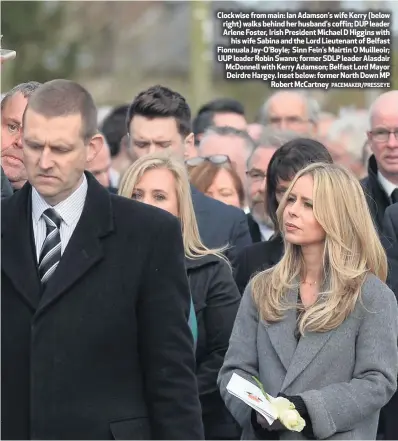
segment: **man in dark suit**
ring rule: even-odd
[[[384,219],[382,241],[387,253],[389,268],[389,272],[387,280],[387,284],[395,294],[398,301],[398,202],[386,208]],[[396,416],[398,413],[398,393],[396,392],[387,405],[382,409],[381,416],[381,425],[383,429],[384,439],[390,440],[394,439],[398,439],[398,426],[396,422]]]
[[[9,181],[4,172],[3,168],[1,166],[1,198],[7,197],[12,195],[13,194],[13,190]]]
[[[391,205],[386,209],[384,219],[384,233],[390,240],[394,242],[398,242],[398,202],[392,205]]]
[[[9,91],[5,95],[1,102],[1,149],[2,167],[14,191],[20,190],[27,180],[22,151],[21,135],[22,119],[30,95],[42,84],[32,81],[19,84]]]
[[[184,254],[179,222],[165,211],[110,194],[85,170],[86,162],[94,157],[101,145],[96,127],[96,110],[92,97],[78,84],[64,80],[54,80],[44,85],[33,94],[24,115],[23,148],[28,181],[20,191],[2,202],[2,389],[2,439],[203,439],[203,431],[196,379],[193,340],[188,324],[190,296],[184,263]]]
[[[128,109],[127,124],[129,143],[128,147],[137,158],[159,150],[170,149],[182,160],[189,155],[194,148],[194,135],[191,128],[191,111],[185,99],[180,94],[162,86],[154,86],[136,96]],[[193,189],[192,194],[194,208],[198,223],[200,235],[205,245],[210,248],[217,248],[229,244],[230,248],[226,253],[228,258],[233,262],[237,253],[246,246],[252,244],[245,215],[243,211],[210,198]]]
[[[274,227],[272,219],[269,215],[266,200],[266,178],[268,166],[275,151],[290,140],[297,138],[297,133],[286,130],[279,130],[268,127],[264,127],[261,132],[260,136],[259,145],[254,149],[247,162],[247,198],[250,211],[247,215],[249,228],[253,243],[267,241],[274,236]]]
[[[398,108],[397,104],[398,100],[398,90],[387,92],[379,96],[373,104],[370,110],[370,123],[371,127],[368,134],[369,145],[373,153],[369,160],[368,169],[368,176],[362,182],[373,218],[380,234],[382,232],[383,220],[386,208],[392,204],[398,202]]]

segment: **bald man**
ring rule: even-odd
[[[289,91],[282,91],[274,94],[266,101],[261,111],[262,123],[266,125],[270,125],[279,130],[290,130],[298,133],[315,136],[317,133],[320,110],[318,102],[301,92]]]
[[[370,129],[367,133],[369,144],[372,154],[369,160],[368,169],[368,177],[362,181],[367,196],[370,209],[376,225],[381,233],[384,215],[386,208],[392,204],[398,202],[398,91],[389,91],[379,96],[372,105],[369,112],[370,124]]]
[[[111,158],[110,149],[103,137],[103,145],[99,152],[92,161],[87,163],[86,170],[92,173],[99,183],[106,188],[110,188],[110,178]]]

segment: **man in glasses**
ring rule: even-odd
[[[389,91],[379,96],[372,105],[370,111],[370,129],[367,134],[372,154],[369,160],[368,169],[368,177],[362,181],[367,196],[370,209],[374,220],[380,232],[382,231],[382,224],[385,211],[388,206],[398,202],[398,91]]]
[[[290,91],[281,91],[274,94],[266,101],[261,111],[261,122],[265,125],[271,125],[274,129],[285,130],[289,130],[304,134],[308,134],[312,136],[316,135],[318,131],[318,125],[320,113],[320,109],[318,103],[313,99],[302,92]]]
[[[388,211],[390,215],[397,212],[395,207],[398,202],[398,91],[394,90],[380,95],[371,106],[369,114],[370,120],[370,129],[367,134],[372,155],[369,159],[368,168],[368,177],[362,181],[372,215],[388,253],[394,252],[389,239],[385,240],[385,235],[390,236],[389,231],[383,231],[383,222],[386,210],[391,206]],[[385,407],[381,410],[379,426],[379,435],[384,439],[397,439],[398,435],[396,417],[398,410],[398,397],[397,392]],[[394,268],[393,256],[389,255],[389,262],[391,266],[390,277]]]
[[[27,83],[23,83],[16,86],[5,95],[1,102],[1,153],[2,165],[4,172],[11,184],[14,191],[19,190],[25,183],[27,179],[26,171],[23,159],[21,137],[22,118],[29,98],[32,94],[41,84],[37,82],[32,81]]]
[[[266,203],[266,178],[268,165],[275,151],[287,142],[297,137],[296,133],[287,131],[277,130],[267,127],[262,130],[259,140],[259,144],[247,161],[247,169],[246,173],[247,179],[246,192],[249,210],[248,219],[249,228],[253,243],[265,241],[269,240],[274,233],[274,226],[272,221],[268,214]]]

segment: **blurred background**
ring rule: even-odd
[[[112,106],[129,101],[141,90],[153,84],[161,84],[177,90],[187,98],[194,113],[205,102],[212,98],[224,96],[235,98],[244,104],[249,120],[254,120],[258,110],[272,91],[261,81],[238,81],[224,80],[222,67],[214,61],[213,48],[215,44],[223,42],[219,25],[215,17],[215,10],[305,10],[310,11],[343,10],[390,10],[393,14],[393,87],[398,88],[398,1],[292,1],[288,2],[258,1],[147,1],[1,1],[1,32],[3,36],[2,47],[17,50],[17,59],[2,68],[2,94],[18,83],[33,80],[41,82],[60,77],[76,80],[88,88],[103,111]],[[366,108],[380,91],[350,90],[345,89],[325,92],[311,91],[324,110],[337,113],[346,108]]]

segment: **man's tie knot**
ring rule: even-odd
[[[45,220],[47,227],[55,228],[59,229],[62,221],[62,219],[57,213],[54,209],[50,208],[44,211],[42,215],[44,220]]]

